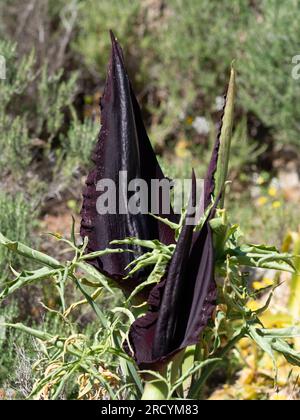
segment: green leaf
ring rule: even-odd
[[[261,329],[261,334],[266,337],[271,338],[293,338],[300,337],[300,327],[292,326],[291,327],[274,329]]]
[[[253,339],[260,348],[264,351],[271,357],[276,375],[277,375],[276,361],[273,350],[272,344],[272,340],[266,337],[261,333],[260,329],[252,325],[248,325],[248,333],[249,337]]]
[[[154,268],[148,277],[147,280],[142,283],[138,286],[136,287],[127,300],[128,302],[142,290],[146,287],[152,284],[156,284],[160,282],[165,273],[167,264],[168,264],[168,259],[167,259],[163,256],[159,256],[156,263]]]
[[[118,249],[111,249],[107,248],[107,249],[86,254],[81,257],[80,256],[80,261],[92,260],[93,259],[104,256],[110,254],[119,253],[130,252],[130,250]]]
[[[13,252],[17,253],[25,257],[33,260],[41,264],[48,266],[52,268],[62,268],[62,265],[55,259],[41,252],[35,250],[17,241],[12,241],[7,238],[0,232],[0,245],[2,245]]]
[[[185,373],[176,381],[170,392],[170,398],[179,386],[180,387],[187,379],[200,370],[212,364],[217,364],[223,361],[222,360],[221,358],[210,358],[212,359],[208,359],[201,362],[196,363]]]
[[[73,279],[75,283],[80,291],[84,296],[94,311],[101,322],[103,327],[106,328],[108,327],[109,323],[108,319],[107,319],[102,311],[91,296],[85,291],[84,287],[83,287],[75,276],[73,276]]]
[[[41,280],[53,277],[60,274],[63,270],[53,270],[47,267],[41,267],[43,268],[28,273],[24,272],[19,275],[16,279],[6,284],[4,288],[0,294],[0,300],[6,298],[11,295],[18,290],[24,287],[37,282]]]
[[[272,341],[272,348],[276,351],[280,353],[285,357],[287,361],[293,365],[300,366],[300,353],[296,351],[288,344],[283,340],[279,339],[277,339]]]
[[[153,217],[162,223],[168,226],[173,230],[175,230],[179,229],[180,226],[181,225],[170,221],[169,219],[160,217],[154,214],[150,213],[148,214]]]
[[[12,324],[10,323],[3,323],[5,324],[0,324],[1,325],[8,328],[12,328],[18,330],[27,334],[31,335],[31,336],[44,341],[48,341],[52,339],[53,337],[52,335],[46,332],[35,329],[28,327],[21,323]]]
[[[125,238],[127,239],[119,240],[115,240],[110,243],[110,244],[115,245],[130,245],[135,246],[135,245],[151,249],[159,249],[159,248],[164,246],[160,241],[156,240],[143,240],[136,238]]]
[[[111,288],[109,284],[110,282],[113,283],[113,281],[107,278],[98,271],[92,266],[91,265],[84,262],[77,262],[75,265],[89,275],[94,279],[98,281],[99,281],[98,288],[101,284],[110,294],[114,294],[114,292]]]

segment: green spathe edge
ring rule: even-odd
[[[223,193],[220,202],[221,209],[224,205],[224,189],[227,179],[229,162],[232,134],[234,115],[234,110],[236,91],[236,72],[233,64],[232,64],[229,83],[227,92],[226,99],[222,121],[222,125],[220,135],[220,147],[218,159],[217,168],[215,176],[215,190],[214,195],[216,199],[223,190]]]

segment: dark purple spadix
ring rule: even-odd
[[[129,197],[126,191],[124,198],[124,203],[117,202],[116,214],[101,214],[97,211],[96,204],[101,192],[97,191],[97,185],[100,180],[109,179],[113,181],[117,188],[116,197],[122,196],[120,192],[119,177],[120,171],[126,172],[128,181],[138,178],[146,181],[149,187],[152,179],[163,179],[164,176],[152,148],[143,123],[140,109],[125,68],[123,54],[120,46],[111,32],[112,48],[108,69],[105,90],[101,100],[101,128],[99,138],[92,159],[95,165],[87,177],[82,210],[81,237],[88,237],[88,252],[94,252],[111,247],[110,242],[114,240],[120,240],[130,237],[142,239],[157,239],[166,244],[174,243],[174,235],[172,230],[149,215],[139,214],[122,214],[121,208]],[[126,293],[131,292],[142,279],[123,279],[126,274],[125,267],[134,259],[143,253],[143,249],[136,247],[133,253],[126,252],[119,254],[112,254],[96,259],[91,262],[98,270],[118,283]],[[173,214],[163,216],[174,220]]]

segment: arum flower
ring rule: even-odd
[[[195,226],[185,222],[181,230],[172,259],[163,279],[150,290],[148,301],[148,312],[133,323],[129,333],[129,341],[125,345],[125,349],[136,361],[140,368],[158,369],[178,352],[188,346],[197,343],[201,332],[206,326],[215,308],[216,294],[216,286],[214,278],[214,253],[212,231],[209,223],[214,214],[219,201],[223,203],[223,191],[227,173],[233,114],[235,75],[233,70],[224,109],[223,124],[216,140],[206,178],[202,200],[204,204],[203,222],[200,229],[195,230]],[[153,178],[165,178],[157,161],[142,121],[141,113],[126,71],[122,51],[112,33],[112,48],[105,90],[101,103],[102,115],[102,125],[98,142],[93,158],[95,167],[88,176],[82,211],[81,235],[89,238],[89,251],[94,252],[109,247],[112,242],[132,237],[140,239],[155,239],[167,245],[175,242],[174,233],[169,225],[150,215],[136,214],[97,214],[96,201],[99,196],[96,183],[102,178],[109,178],[117,182],[120,171],[127,171],[128,179],[141,178],[150,183]],[[133,253],[109,254],[93,260],[93,264],[98,270],[116,281],[127,294],[136,288],[148,274],[140,270],[134,279],[125,278],[127,266],[144,252],[141,247],[136,247]],[[192,208],[196,208],[201,203],[196,203],[196,180],[193,173],[191,200]],[[171,211],[167,217],[171,222],[177,220]]]
[[[105,90],[101,100],[101,128],[97,145],[92,158],[95,166],[88,175],[83,196],[81,231],[81,237],[88,237],[88,252],[95,252],[109,248],[112,241],[133,237],[143,240],[150,240],[157,239],[164,244],[168,245],[174,242],[174,233],[171,228],[148,214],[121,214],[120,209],[114,214],[99,214],[96,207],[96,203],[101,193],[97,189],[98,182],[102,179],[112,179],[119,190],[118,180],[120,171],[126,171],[129,183],[132,179],[144,179],[149,186],[152,179],[163,180],[164,176],[156,158],[142,120],[141,112],[126,70],[122,51],[120,46],[111,32],[112,49],[108,69]],[[143,273],[131,279],[124,279],[128,272],[126,268],[130,263],[144,253],[143,248],[135,245],[134,252],[114,253],[95,258],[91,263],[104,275],[113,280],[128,294],[142,281]],[[171,210],[169,215],[163,215],[171,220],[177,221]]]
[[[200,232],[194,233],[195,226],[185,223],[181,231],[165,280],[160,283],[152,289],[148,302],[149,310],[145,316],[137,319],[131,328],[129,335],[130,346],[126,346],[127,350],[134,358],[141,369],[158,369],[176,353],[187,346],[198,342],[200,333],[206,325],[215,307],[216,293],[216,286],[214,280],[214,260],[212,238],[212,233],[209,225],[209,221],[214,212],[212,209]],[[195,208],[196,181],[194,175],[191,199]],[[206,186],[206,193],[210,186]],[[133,349],[132,355],[129,348]]]
[[[223,201],[223,192],[227,174],[228,164],[228,158],[232,128],[235,87],[235,72],[232,70],[220,133],[215,143],[205,181],[204,196],[204,206],[206,217],[200,231],[195,231],[194,226],[189,224],[185,223],[182,229],[165,279],[152,289],[148,302],[149,309],[145,316],[138,318],[131,327],[129,335],[129,343],[125,344],[126,351],[134,358],[141,369],[159,369],[177,353],[188,346],[198,343],[200,335],[210,319],[216,304],[217,291],[214,276],[214,252],[212,231],[209,223],[215,213],[216,207],[219,201]],[[195,201],[196,181],[193,175],[191,200],[193,209],[197,204]],[[214,205],[210,205],[214,198]]]

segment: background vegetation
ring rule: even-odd
[[[201,176],[210,153],[210,145],[215,137],[231,62],[236,59],[239,88],[231,165],[232,199],[228,204],[234,218],[241,226],[249,241],[258,242],[267,241],[281,247],[288,231],[298,231],[300,198],[299,159],[300,81],[292,78],[292,57],[299,54],[300,29],[296,17],[300,11],[300,1],[256,0],[141,0],[1,0],[0,5],[0,52],[7,60],[7,79],[0,82],[0,231],[11,239],[22,241],[58,257],[61,247],[44,234],[50,231],[69,235],[73,214],[78,222],[81,203],[81,190],[90,162],[90,154],[99,130],[99,101],[103,88],[110,45],[108,30],[113,29],[124,48],[127,66],[142,108],[152,142],[166,172],[171,176],[189,174],[192,165]],[[33,379],[31,366],[35,356],[34,343],[21,334],[0,329],[0,398],[28,397]],[[34,325],[46,322],[53,336],[58,327],[55,315],[46,317],[41,302],[54,309],[58,303],[51,287],[32,286],[0,308],[0,318],[8,321],[29,320]],[[255,398],[261,395],[248,388],[247,381],[232,388],[233,377],[222,372],[217,380],[219,390],[227,383],[227,398]],[[10,268],[19,269],[23,262],[0,247],[0,282],[7,278]],[[79,328],[93,330],[93,316],[86,308],[76,312]],[[227,371],[239,372],[238,361],[234,360]],[[253,273],[254,278],[268,278],[272,273]],[[68,289],[69,298],[77,292]],[[208,395],[216,388],[213,383]]]

